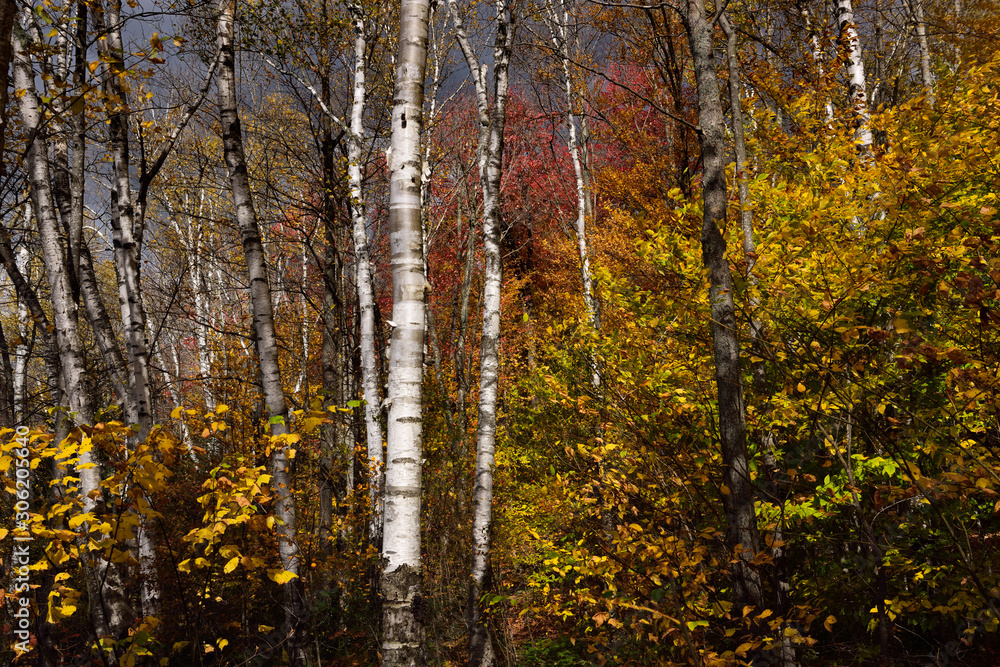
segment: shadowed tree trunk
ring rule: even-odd
[[[745,410],[741,383],[740,354],[732,279],[722,230],[726,224],[727,193],[725,167],[726,161],[724,121],[714,55],[712,28],[701,0],[684,0],[683,16],[691,50],[697,87],[701,149],[702,153],[704,214],[701,238],[703,263],[709,274],[710,288],[711,327],[718,396],[720,446],[723,464],[723,482],[722,499],[727,519],[727,544],[735,553],[732,566],[734,596],[738,605],[750,605],[762,610],[765,606],[759,574],[751,563],[759,550],[759,542],[745,435]]]
[[[35,86],[35,74],[28,52],[29,38],[22,30],[15,26],[13,39],[15,84],[19,94],[19,104],[24,125],[29,138],[25,165],[30,185],[32,206],[38,229],[52,305],[52,323],[59,354],[63,392],[72,420],[78,425],[94,423],[94,413],[87,386],[82,349],[80,344],[77,307],[73,297],[66,258],[66,244],[58,218],[52,192],[48,160],[49,144],[42,123]],[[120,638],[128,627],[131,615],[117,568],[98,554],[90,553],[83,555],[93,624],[98,637]],[[101,513],[100,469],[90,451],[81,451],[76,466],[83,513]],[[105,653],[105,659],[117,664],[113,650]]]
[[[272,441],[271,461],[275,494],[275,515],[278,520],[278,549],[281,568],[295,576],[282,585],[283,594],[285,643],[292,665],[305,664],[304,641],[306,611],[300,574],[300,559],[296,533],[296,512],[291,465],[286,438],[289,433],[287,405],[281,381],[277,342],[266,259],[251,192],[237,104],[234,38],[235,0],[220,0],[217,33],[220,56],[218,75],[218,101],[222,127],[224,158],[229,171],[230,184],[249,277],[254,336],[260,364],[262,386]]]

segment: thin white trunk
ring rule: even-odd
[[[28,358],[29,352],[28,340],[30,335],[30,329],[28,307],[25,300],[18,295],[18,327],[19,341],[15,348],[15,354],[13,378],[14,408],[14,426],[22,426],[25,415]],[[30,282],[30,255],[26,247],[22,246],[18,251],[17,258],[17,266],[23,276]],[[26,217],[26,223],[30,221],[30,217]]]
[[[102,19],[107,38],[97,43],[103,61],[102,80],[105,96],[110,148],[113,160],[113,199],[110,219],[115,243],[115,261],[123,326],[125,333],[128,363],[130,399],[127,403],[129,420],[139,425],[138,441],[144,441],[152,428],[153,419],[146,339],[146,314],[141,294],[138,256],[141,250],[135,239],[134,226],[134,210],[131,184],[128,127],[128,101],[121,79],[125,71],[121,33],[121,0],[110,0],[102,9],[99,4],[95,12],[97,20]],[[140,515],[140,523],[137,533],[139,568],[141,577],[140,596],[143,616],[159,616],[161,596],[156,575],[155,548],[145,515]]]
[[[423,358],[427,282],[424,273],[420,194],[422,177],[421,135],[428,34],[429,0],[402,0],[395,66],[395,80],[391,121],[391,145],[387,154],[390,177],[389,226],[393,292],[393,314],[388,383],[389,412],[384,495],[383,570],[382,582],[383,616],[382,667],[416,666],[425,664],[425,633],[423,615],[421,536],[422,398]]]
[[[42,124],[35,87],[35,73],[28,52],[28,36],[16,25],[13,38],[15,82],[24,129],[33,139],[28,145],[25,166],[30,187],[34,215],[37,223],[52,305],[52,321],[59,351],[64,393],[75,424],[92,424],[94,414],[86,384],[86,376],[78,326],[78,313],[69,283],[64,241],[58,221],[52,193],[48,161],[48,143]],[[97,554],[89,553],[84,557],[93,623],[98,636],[122,637],[131,616],[116,567]],[[90,451],[80,451],[77,471],[83,513],[99,512],[100,484],[100,469]],[[116,662],[113,653],[109,660]]]
[[[270,425],[270,434],[274,439],[271,460],[276,497],[275,514],[278,521],[278,552],[282,569],[296,576],[283,585],[286,645],[292,665],[304,664],[305,607],[296,534],[296,506],[293,491],[293,478],[287,444],[278,439],[289,433],[287,404],[282,386],[272,303],[265,252],[254,206],[243,145],[237,102],[234,37],[235,0],[219,0],[217,35],[220,58],[218,74],[218,103],[221,120],[224,154],[248,271],[254,330],[261,372],[261,382]]]
[[[448,4],[458,41],[465,58],[476,93],[478,116],[478,135],[477,158],[483,202],[484,266],[483,321],[481,337],[481,356],[480,389],[473,502],[473,520],[471,577],[467,608],[467,622],[470,634],[470,664],[474,667],[490,667],[497,662],[492,640],[483,617],[480,598],[491,586],[490,552],[496,431],[496,418],[500,357],[502,270],[500,243],[501,214],[500,197],[509,66],[513,36],[513,18],[507,0],[496,0],[496,31],[493,59],[494,67],[492,109],[487,86],[487,67],[480,64],[468,38],[456,0],[449,0]]]
[[[910,0],[910,5],[913,16],[919,51],[922,82],[928,102],[933,106],[935,99],[935,81],[931,67],[929,46],[927,36],[923,0]]]
[[[849,98],[855,119],[855,141],[862,152],[866,153],[870,151],[873,139],[870,123],[870,113],[868,104],[865,72],[861,46],[851,0],[834,0],[835,17],[846,52],[846,64],[849,82]]]
[[[593,286],[587,237],[587,222],[590,197],[582,156],[582,151],[577,132],[578,117],[573,82],[570,25],[571,18],[569,0],[548,0],[545,17],[550,36],[561,62],[567,106],[568,148],[573,166],[576,189],[576,206],[577,212],[574,229],[577,240],[583,298],[589,325],[596,331],[600,331],[600,313]],[[591,359],[591,382],[594,387],[600,386],[600,375],[595,361]]]
[[[309,344],[308,309],[307,289],[308,271],[306,243],[303,242],[300,256],[301,266],[300,298],[301,314],[300,324],[301,356],[302,361],[300,371],[293,394],[298,396],[303,389],[308,393],[308,366]],[[302,399],[303,404],[308,404],[308,395]]]
[[[139,439],[145,439],[152,425],[151,399],[148,365],[148,352],[145,339],[146,315],[141,295],[138,257],[140,250],[135,238],[133,202],[130,173],[130,153],[127,123],[128,101],[120,79],[126,68],[121,58],[123,51],[121,33],[120,0],[110,0],[103,8],[97,6],[96,19],[106,32],[106,39],[98,41],[98,48],[103,60],[102,80],[105,96],[110,148],[113,160],[113,189],[114,199],[110,215],[115,243],[115,260],[122,320],[125,332],[129,371],[130,419],[140,425]],[[158,600],[149,600],[150,604],[158,607]]]
[[[825,58],[819,34],[812,22],[811,15],[808,6],[804,1],[800,0],[798,7],[808,36],[810,54],[815,64],[819,81],[823,85],[825,74],[824,62]],[[834,118],[834,106],[831,98],[826,94],[824,105],[826,124],[831,128]]]
[[[195,308],[195,336],[200,380],[206,407],[209,412],[214,412],[216,404],[209,382],[211,375],[211,358],[208,332],[211,316],[204,267],[207,258],[204,253],[205,245],[203,238],[205,233],[204,226],[196,223],[196,219],[204,219],[205,189],[201,186],[197,216],[185,215],[186,225],[182,228],[180,222],[180,215],[169,202],[165,203],[173,227],[180,241],[184,246],[184,252]]]
[[[175,370],[173,381],[168,374],[163,359],[162,354],[158,351],[154,352],[155,358],[161,370],[163,381],[171,400],[174,409],[182,408],[182,399],[179,393],[174,386],[175,381],[179,380],[181,367],[176,343],[171,347],[172,359]],[[190,430],[184,420],[180,419],[181,438],[183,443],[187,446],[189,455],[192,461],[197,463],[197,459],[193,447],[193,441],[191,437]],[[162,343],[159,347],[162,349]]]
[[[364,134],[363,118],[366,101],[366,66],[367,34],[361,4],[355,3],[350,6],[355,34],[354,51],[355,63],[350,132],[348,136],[348,183],[351,200],[356,288],[360,313],[360,349],[368,464],[369,468],[370,539],[372,544],[378,544],[382,534],[382,476],[384,464],[378,370],[375,329],[375,300],[373,286],[373,268],[370,261],[368,242],[367,209],[363,190],[362,157]]]

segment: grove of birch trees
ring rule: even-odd
[[[2,665],[568,666],[579,665],[990,665],[1000,659],[1000,24],[993,0],[493,0],[186,0],[0,0],[0,577],[3,581]]]

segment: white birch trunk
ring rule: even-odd
[[[94,415],[86,383],[85,371],[78,327],[78,313],[69,283],[64,241],[58,221],[50,184],[49,166],[47,161],[48,142],[43,131],[34,80],[34,70],[28,54],[28,38],[22,29],[15,25],[13,37],[15,86],[18,92],[20,110],[25,130],[33,139],[28,146],[25,167],[30,185],[33,210],[38,228],[52,305],[52,320],[60,357],[63,386],[71,416],[76,424],[92,424]],[[84,555],[92,619],[98,636],[122,637],[131,616],[116,567],[96,554]],[[100,512],[100,469],[90,451],[80,451],[77,469],[83,513]],[[113,653],[105,657],[116,663]]]
[[[121,56],[123,52],[121,33],[121,0],[111,0],[103,8],[97,7],[96,16],[102,20],[107,39],[98,41],[98,49],[103,59],[102,80],[105,95],[110,147],[113,160],[113,195],[111,219],[115,250],[115,261],[122,320],[125,333],[128,362],[130,399],[127,404],[130,421],[139,425],[138,441],[144,441],[152,428],[153,419],[146,339],[146,314],[140,289],[139,248],[134,236],[134,210],[131,185],[129,140],[127,123],[128,105],[126,92],[121,83],[121,76],[125,69]],[[142,616],[159,616],[161,596],[156,575],[155,547],[145,514],[141,516],[137,534]]]
[[[216,404],[209,382],[211,375],[211,357],[209,347],[208,327],[210,320],[209,298],[206,290],[203,266],[205,259],[203,252],[205,245],[203,241],[204,230],[190,215],[186,215],[186,227],[181,227],[179,213],[166,201],[166,207],[170,216],[170,220],[178,238],[184,246],[186,263],[195,305],[195,335],[199,374],[206,407],[209,412],[214,412]],[[205,190],[201,187],[198,219],[202,218],[204,211]]]
[[[364,135],[363,117],[366,101],[366,68],[367,32],[361,5],[356,2],[350,6],[355,35],[354,50],[355,67],[350,130],[348,134],[348,182],[351,201],[355,277],[360,315],[360,348],[368,465],[369,502],[371,515],[369,535],[372,544],[379,544],[382,533],[382,478],[384,463],[378,369],[375,328],[375,300],[373,286],[373,273],[368,246],[367,209],[362,185],[363,179],[361,166]]]
[[[25,415],[28,358],[29,352],[28,340],[30,335],[29,316],[27,302],[19,294],[18,299],[18,327],[19,341],[15,348],[15,356],[13,374],[14,412],[14,427],[22,425]],[[23,276],[30,281],[30,255],[26,247],[22,246],[17,252],[17,266]],[[26,223],[30,221],[30,218],[26,218]]]
[[[567,0],[548,0],[545,17],[551,39],[560,59],[567,105],[568,148],[573,166],[576,189],[576,204],[577,212],[574,229],[577,240],[581,277],[582,292],[588,323],[595,332],[600,330],[599,307],[594,293],[587,237],[587,221],[590,197],[584,172],[582,150],[577,134],[578,115],[575,110],[576,106],[572,76],[570,42],[570,11]],[[591,383],[595,388],[600,386],[600,375],[595,361],[591,359]]]
[[[870,122],[870,113],[867,97],[867,85],[860,41],[858,34],[851,0],[834,0],[834,9],[836,22],[846,49],[846,64],[849,82],[849,98],[855,119],[855,140],[861,153],[868,153],[871,149],[873,138]]]
[[[800,0],[798,7],[807,32],[810,54],[816,66],[817,74],[820,83],[824,82],[825,73],[824,62],[825,59],[819,34],[812,22],[811,15],[807,4]],[[834,105],[828,94],[824,102],[825,120],[827,125],[831,128],[834,118]]]
[[[217,33],[220,60],[218,74],[218,103],[221,119],[224,155],[229,172],[230,183],[248,271],[254,331],[261,372],[261,380],[273,444],[271,459],[276,497],[275,514],[278,521],[278,552],[282,569],[296,576],[282,586],[284,601],[286,645],[292,664],[304,664],[305,609],[298,543],[296,537],[296,507],[293,492],[293,478],[287,443],[279,439],[289,433],[287,405],[282,385],[267,263],[250,187],[237,103],[234,39],[236,0],[220,0]]]
[[[479,410],[473,500],[473,545],[470,588],[467,604],[467,622],[470,634],[470,664],[474,667],[490,667],[497,662],[492,640],[483,617],[480,597],[491,587],[490,536],[492,525],[493,473],[495,460],[496,419],[500,355],[502,268],[500,241],[501,214],[500,193],[510,55],[513,37],[512,15],[507,0],[496,0],[496,33],[494,49],[493,104],[491,110],[486,78],[487,68],[481,65],[468,39],[456,0],[449,0],[448,4],[460,47],[465,57],[476,92],[479,132],[477,154],[481,189],[483,195],[484,281]]]
[[[120,55],[123,51],[120,27],[121,21],[120,12],[121,0],[112,0],[96,12],[108,37],[97,42],[103,60],[102,79],[105,94],[110,146],[113,159],[113,197],[111,219],[115,248],[115,261],[122,318],[125,334],[129,369],[130,419],[139,424],[139,439],[145,439],[152,425],[151,401],[145,326],[146,315],[141,295],[138,258],[139,248],[134,236],[134,211],[130,175],[130,160],[127,122],[128,102],[120,77],[126,69]],[[150,604],[158,607],[158,600],[149,600]]]
[[[422,254],[421,195],[422,168],[421,143],[423,100],[427,55],[429,0],[402,0],[395,66],[395,80],[391,121],[391,144],[387,156],[390,175],[389,215],[393,297],[393,328],[390,349],[388,387],[389,412],[384,495],[383,572],[382,580],[383,616],[382,666],[387,667],[417,666],[425,663],[424,601],[422,589],[421,530],[422,403],[423,353],[425,333],[425,302],[427,287]]]
[[[935,101],[935,83],[930,60],[930,53],[927,35],[923,0],[910,0],[910,6],[913,16],[919,51],[922,82],[928,102],[933,105]]]

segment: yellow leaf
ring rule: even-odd
[[[217,642],[220,650],[224,649],[228,644],[229,643],[227,639],[221,639]]]
[[[215,414],[216,413],[217,415],[221,415],[229,411],[229,407],[224,404],[220,404],[216,406]]]
[[[182,408],[178,405],[171,413],[171,419],[175,420],[180,418],[182,413]]]
[[[284,585],[299,575],[289,571],[279,570],[269,570],[268,575],[272,580],[279,584]]]
[[[834,615],[829,615],[824,622],[824,628],[828,631],[832,631],[832,626],[838,621]]]
[[[224,573],[230,573],[235,570],[238,565],[239,565],[240,559],[239,557],[235,557],[228,561],[224,568]]]
[[[262,633],[266,633],[274,630],[274,626],[260,625],[258,627],[258,632]]]

